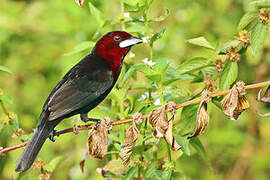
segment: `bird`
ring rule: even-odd
[[[54,128],[64,119],[79,114],[82,121],[86,122],[91,121],[99,121],[88,117],[88,112],[90,111],[103,101],[113,88],[119,76],[124,58],[130,50],[132,46],[143,42],[144,41],[124,31],[113,31],[108,33],[101,37],[97,42],[89,55],[86,56],[69,70],[53,89],[44,103],[37,127],[36,128],[33,135],[21,155],[16,166],[15,171],[20,172],[24,172],[30,168],[42,147],[48,137],[53,141]]]

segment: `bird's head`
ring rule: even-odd
[[[111,64],[111,68],[116,71],[120,71],[122,63],[122,62],[126,54],[128,53],[132,46],[143,42],[144,41],[140,39],[136,37],[135,37],[128,33],[123,31],[114,31],[108,33],[101,38],[96,44],[92,52],[93,53],[104,59]]]

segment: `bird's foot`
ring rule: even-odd
[[[95,127],[93,128],[97,129],[97,127],[98,127],[100,123],[100,119],[89,118],[87,115],[88,114],[81,114],[80,117],[82,121],[86,123],[86,122],[93,121],[91,122],[96,122]]]
[[[56,130],[53,129],[51,133],[49,135],[49,139],[53,142],[55,142],[55,139],[54,138]]]

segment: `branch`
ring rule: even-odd
[[[13,146],[2,149],[0,149],[0,154],[3,154],[13,150],[21,148],[27,145],[28,141],[21,143]],[[263,82],[249,85],[245,86],[245,90],[254,89],[254,88],[258,88],[270,85],[270,81],[265,81],[267,82]],[[174,108],[178,109],[192,104],[200,102],[203,99],[200,97],[188,101],[181,104],[176,105],[176,107]],[[81,125],[75,126],[77,131],[88,130],[94,127],[93,124],[89,124],[85,125]],[[55,136],[60,136],[58,135],[74,132],[74,128],[68,128],[66,129],[60,130],[55,132]],[[122,120],[114,121],[112,123],[113,126],[118,125],[124,124],[130,122],[134,121],[133,120],[132,118]],[[212,98],[215,97],[227,94],[231,91],[230,90],[229,88],[228,90],[217,92],[210,95]],[[149,114],[145,114],[140,118],[144,119],[148,118]]]

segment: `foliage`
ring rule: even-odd
[[[88,53],[98,38],[109,31],[119,29],[125,30],[145,40],[145,44],[140,47],[135,47],[125,60],[120,78],[112,91],[103,103],[89,113],[89,117],[98,118],[109,117],[114,120],[131,117],[137,112],[144,114],[171,101],[181,103],[198,96],[198,92],[205,88],[205,80],[208,76],[218,84],[215,92],[228,89],[239,79],[249,83],[256,81],[269,80],[269,43],[267,14],[270,2],[265,0],[252,1],[240,0],[202,1],[184,0],[180,2],[176,0],[166,1],[141,0],[85,1],[81,9],[74,1],[20,1],[4,0],[0,8],[0,45],[0,105],[0,146],[7,147],[28,139],[37,122],[41,108],[48,94],[63,74]],[[270,178],[268,130],[270,126],[269,122],[256,116],[253,111],[244,112],[236,122],[229,121],[220,109],[221,98],[215,98],[207,105],[210,116],[210,124],[203,136],[190,139],[186,138],[191,135],[195,125],[198,104],[189,105],[178,111],[174,118],[174,134],[176,142],[183,148],[176,152],[171,151],[165,140],[161,139],[157,144],[157,139],[153,137],[151,124],[145,120],[140,124],[136,125],[140,133],[135,145],[131,159],[131,167],[127,168],[117,165],[120,169],[104,168],[113,161],[119,159],[119,151],[124,144],[125,132],[129,125],[125,124],[114,127],[109,136],[108,152],[102,161],[91,158],[85,160],[85,172],[81,173],[79,163],[86,151],[87,132],[81,132],[78,136],[64,135],[56,138],[56,143],[47,142],[39,155],[46,164],[41,171],[31,170],[22,175],[13,173],[14,178],[26,179],[50,172],[55,179],[99,179],[103,176],[96,175],[96,167],[110,172],[106,176],[125,179],[143,178],[150,179],[222,179],[235,176],[248,178],[238,172],[239,159],[243,156],[243,151],[252,152],[249,156],[246,171],[255,179],[265,179]],[[0,178],[10,179],[21,150],[16,150],[0,158]],[[254,108],[269,112],[269,106],[262,106],[251,99]],[[67,119],[56,128],[61,129],[73,126]],[[216,68],[216,59],[225,65],[219,72]],[[25,132],[18,135],[21,127]],[[12,138],[12,134],[17,133],[17,137]],[[249,149],[245,149],[245,144],[249,144]],[[82,1],[75,1],[81,5]],[[77,116],[69,119],[74,120]],[[252,140],[256,138],[256,143]]]

